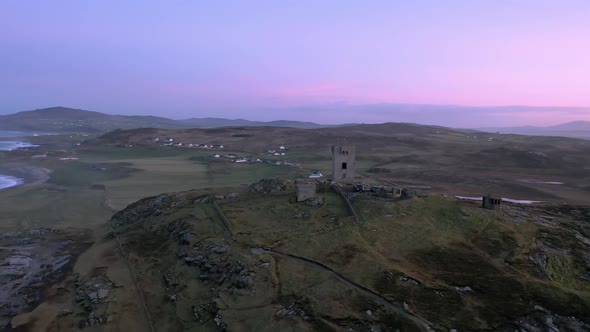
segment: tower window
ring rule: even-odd
[[[347,163],[345,162],[343,163],[342,164],[342,169],[347,169]]]

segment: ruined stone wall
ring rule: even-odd
[[[312,181],[298,181],[296,184],[297,201],[300,202],[304,201],[308,199],[316,197],[316,183]]]
[[[502,199],[500,198],[495,198],[488,195],[489,196],[484,196],[482,199],[482,207],[488,209],[494,209],[501,208],[502,206]]]

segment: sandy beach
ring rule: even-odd
[[[32,166],[21,163],[4,163],[0,165],[0,174],[2,184],[4,184],[4,188],[0,188],[0,190],[11,188],[21,185],[42,183],[48,180],[51,170]]]

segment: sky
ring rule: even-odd
[[[415,122],[457,126],[547,125],[576,120],[590,120],[590,1],[500,0],[394,1],[304,0],[160,1],[66,0],[40,1],[4,0],[0,2],[0,113],[4,114],[59,105],[115,114],[148,114],[173,118],[206,117],[244,118],[254,120],[288,119],[326,123],[364,122]],[[516,105],[542,108],[503,107]]]

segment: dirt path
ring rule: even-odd
[[[146,321],[149,325],[151,332],[156,332],[153,319],[149,310],[146,302],[145,295],[140,287],[136,274],[133,268],[128,259],[129,255],[125,250],[119,237],[117,232],[113,226],[111,221],[108,222],[113,235],[119,250],[119,254],[121,255],[130,275],[134,287],[137,293],[137,298],[141,304]],[[110,207],[110,201],[105,199],[105,204]]]
[[[302,257],[285,253],[283,253],[266,248],[261,248],[262,252],[278,256],[297,260],[306,264],[323,270],[329,273],[337,279],[348,286],[354,288],[379,302],[384,304],[401,316],[413,322],[424,331],[435,331],[431,326],[432,324],[423,318],[416,316],[406,311],[399,305],[391,301],[385,297],[349,279],[327,266],[319,262]]]

